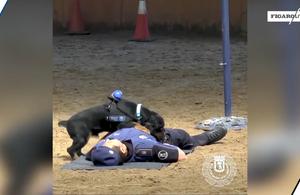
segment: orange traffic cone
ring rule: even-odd
[[[67,34],[72,35],[85,35],[90,34],[89,32],[85,30],[85,27],[81,13],[80,7],[80,3],[79,0],[72,0],[71,11],[70,20],[68,24],[68,30]]]
[[[148,19],[146,5],[146,0],[139,0],[138,14],[136,22],[136,26],[132,41],[137,41],[144,42],[151,41],[150,36],[149,30],[148,27]]]

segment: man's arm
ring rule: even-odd
[[[187,159],[187,158],[184,152],[176,146],[171,145],[167,144],[161,144],[159,143],[154,146],[152,151],[154,160],[160,162],[169,162],[167,163],[175,162]]]

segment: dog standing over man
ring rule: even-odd
[[[159,141],[163,141],[164,137],[164,120],[160,120],[163,118],[159,114],[139,104],[123,99],[123,93],[119,90],[115,90],[108,98],[111,102],[104,104],[89,108],[73,115],[69,120],[63,121],[59,121],[58,126],[66,128],[70,137],[73,141],[72,145],[67,149],[67,151],[73,160],[75,158],[82,155],[81,149],[86,145],[91,135],[92,136],[97,136],[101,132],[105,131],[111,133],[119,129],[126,128],[130,128],[134,127],[136,122],[147,128],[150,132],[151,135],[155,137]]]

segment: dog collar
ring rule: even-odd
[[[139,121],[142,117],[141,114],[141,108],[142,104],[137,104],[136,111],[136,116]]]

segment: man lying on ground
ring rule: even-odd
[[[223,138],[227,133],[227,129],[221,126],[217,126],[214,130],[202,133],[191,137],[188,133],[181,129],[165,129],[165,137],[163,143],[159,142],[151,135],[145,132],[135,128],[123,128],[107,136],[93,147],[86,155],[86,159],[92,161],[97,166],[113,166],[120,165],[126,162],[164,162],[169,163],[187,159],[186,155],[183,150],[190,150],[198,146],[208,145],[216,142]]]

